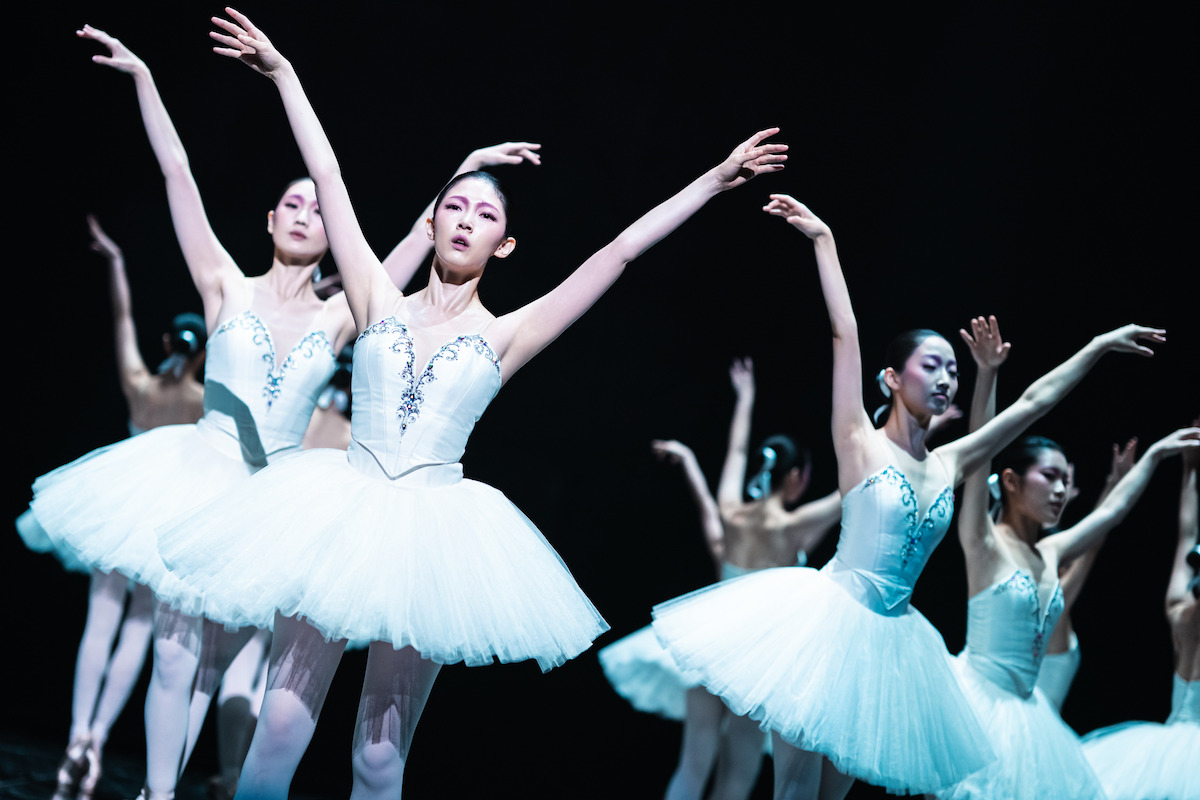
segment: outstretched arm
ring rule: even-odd
[[[811,553],[837,525],[841,518],[841,492],[836,490],[825,496],[804,504],[788,513],[784,526],[786,534],[790,537],[797,552]]]
[[[1123,520],[1146,487],[1155,469],[1165,457],[1200,448],[1200,427],[1191,427],[1178,430],[1151,445],[1143,456],[1087,517],[1070,528],[1045,538],[1039,546],[1044,549],[1051,548],[1057,550],[1059,563],[1078,557],[1101,541],[1108,532]]]
[[[126,73],[133,77],[145,129],[165,181],[170,212],[177,238],[194,283],[201,296],[207,323],[211,329],[219,312],[223,282],[227,276],[241,274],[235,263],[218,240],[209,223],[198,188],[191,172],[188,157],[164,105],[151,74],[145,63],[117,39],[98,29],[86,25],[76,33],[81,38],[97,41],[110,50],[110,56],[94,55],[91,60]]]
[[[122,391],[127,401],[131,401],[141,385],[149,376],[149,371],[144,362],[137,344],[136,329],[132,315],[131,296],[122,252],[113,240],[105,234],[94,215],[88,215],[87,220],[92,240],[90,249],[102,255],[108,264],[110,295],[114,328],[115,349],[118,373]]]
[[[1071,608],[1078,597],[1095,562],[1099,551],[1107,535],[1105,532],[1087,550],[1064,566],[1060,566],[1060,581],[1067,611]],[[1114,443],[1112,447],[1112,460],[1109,473],[1097,502],[1097,507],[1101,505],[1111,491],[1132,468],[1136,460],[1137,437],[1133,437],[1123,448]],[[1072,485],[1069,490],[1074,491],[1076,487]],[[1073,484],[1073,470],[1071,470]]]
[[[812,240],[819,278],[831,324],[833,340],[833,391],[832,436],[838,463],[838,483],[843,494],[857,484],[869,468],[868,443],[875,430],[863,406],[861,357],[856,319],[830,228],[804,205],[788,195],[773,193],[764,209],[768,214],[781,217]]]
[[[1011,442],[1032,423],[1044,415],[1074,388],[1106,352],[1121,352],[1152,356],[1154,351],[1142,342],[1165,342],[1165,331],[1136,325],[1128,325],[1119,329],[1097,336],[1068,360],[1030,385],[1016,401],[978,430],[937,448],[939,455],[948,463],[953,465],[956,484],[965,475],[980,467]]]
[[[1200,474],[1200,449],[1190,449],[1183,454],[1183,473],[1178,516],[1178,537],[1173,566],[1166,596],[1166,611],[1169,618],[1173,618],[1186,607],[1196,604],[1196,600],[1189,590],[1189,583],[1195,572],[1187,563],[1186,559],[1189,551],[1196,546],[1200,537],[1200,498],[1197,493],[1198,474]],[[1196,419],[1194,425],[1200,426],[1200,419]]]
[[[701,523],[707,546],[714,560],[719,564],[723,557],[724,547],[724,530],[716,502],[710,492],[704,475],[692,450],[685,445],[675,440],[653,440],[652,449],[658,456],[683,467],[690,492],[700,514]]]
[[[997,375],[999,369],[1008,356],[1010,345],[1000,334],[995,316],[987,318],[978,317],[971,320],[971,332],[960,328],[960,334],[970,351],[977,368],[975,386],[972,395],[968,424],[970,433],[976,431],[995,416]],[[985,462],[966,476],[958,522],[959,537],[968,560],[968,566],[990,547],[992,524],[989,511],[988,470]]]
[[[222,45],[213,48],[215,53],[240,60],[274,82],[280,94],[291,128],[310,177],[316,185],[318,200],[330,245],[355,322],[360,330],[380,313],[372,303],[374,297],[381,303],[390,291],[397,291],[364,237],[352,206],[335,153],[292,65],[276,50],[263,32],[254,26],[246,16],[231,8],[226,8],[233,22],[215,16],[211,21],[225,32],[211,31],[210,36]]]
[[[595,303],[623,272],[627,265],[677,228],[716,195],[745,183],[757,175],[782,169],[787,145],[764,142],[779,129],[770,128],[757,133],[736,147],[725,160],[690,183],[685,188],[638,219],[609,244],[590,257],[557,287],[542,297],[500,319],[492,326],[503,343],[501,357],[506,379],[555,339]]]
[[[432,247],[432,243],[426,231],[426,222],[434,213],[432,199],[414,223],[408,234],[396,245],[382,263],[393,284],[400,290],[404,290],[426,259]],[[451,177],[501,164],[518,164],[527,161],[535,165],[540,164],[540,144],[527,142],[507,142],[476,150],[468,155]]]
[[[718,486],[717,494],[719,506],[729,512],[743,504],[744,483],[748,462],[748,450],[756,388],[752,359],[744,358],[733,362],[729,370],[730,380],[736,395],[735,406],[731,421],[727,450]]]

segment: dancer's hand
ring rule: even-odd
[[[671,463],[676,464],[680,463],[686,457],[693,455],[691,449],[682,443],[676,440],[653,440],[651,444],[652,450],[660,459],[664,459]]]
[[[92,240],[89,246],[91,250],[104,256],[106,260],[111,261],[122,259],[123,255],[118,245],[109,237],[103,231],[94,215],[88,214],[87,221]]]
[[[740,398],[749,395],[753,395],[756,386],[752,358],[746,357],[741,359],[735,359],[732,363],[729,371],[731,383],[736,395]]]
[[[94,40],[108,48],[111,55],[93,55],[91,60],[95,63],[106,65],[130,74],[146,68],[144,62],[125,46],[121,41],[101,30],[86,24],[75,33],[80,38]]]
[[[791,224],[811,239],[816,239],[822,236],[831,235],[831,229],[803,204],[786,194],[771,194],[769,203],[762,208],[769,214],[784,218],[787,223]]]
[[[1200,450],[1200,427],[1193,426],[1180,429],[1159,440],[1149,447],[1146,452],[1145,456],[1159,459],[1177,454],[1186,454]]]
[[[253,25],[247,16],[230,7],[226,7],[225,11],[235,21],[231,21],[218,17],[212,17],[213,24],[227,32],[211,31],[209,37],[225,46],[212,48],[215,53],[242,61],[257,72],[270,77],[287,62],[281,54],[277,51],[263,32]]]
[[[960,328],[960,335],[968,347],[974,360],[979,368],[995,370],[1004,363],[1009,353],[1010,343],[1004,341],[999,331],[996,316],[978,317],[971,319],[971,332]]]
[[[735,148],[725,160],[714,171],[722,191],[734,188],[743,184],[760,174],[766,172],[776,172],[783,169],[787,156],[788,145],[780,143],[772,143],[762,144],[764,140],[778,133],[780,129],[776,126],[758,132]]]
[[[519,164],[526,161],[539,166],[541,162],[538,151],[542,145],[538,143],[522,142],[505,142],[473,151],[464,162],[464,167],[467,172],[489,166],[504,164]]]
[[[1137,437],[1130,438],[1122,449],[1116,442],[1112,446],[1112,458],[1107,483],[1114,485],[1130,471],[1136,461],[1136,450],[1138,441]]]
[[[1130,324],[1097,337],[1098,342],[1106,349],[1114,352],[1131,353],[1146,356],[1154,356],[1153,348],[1142,342],[1160,343],[1165,342],[1165,330]]]

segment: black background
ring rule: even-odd
[[[417,736],[405,781],[408,796],[658,797],[675,763],[680,725],[635,712],[604,682],[594,651],[648,621],[650,606],[712,579],[696,516],[678,470],[655,462],[647,445],[656,436],[687,441],[715,482],[733,402],[726,369],[734,356],[754,357],[759,388],[754,437],[787,430],[813,448],[813,497],[833,489],[829,329],[807,239],[759,210],[771,191],[792,192],[833,227],[857,313],[867,374],[878,370],[889,337],[908,327],[934,327],[952,339],[973,314],[996,314],[1014,350],[999,379],[1001,405],[1097,334],[1131,321],[1169,329],[1154,359],[1108,355],[1073,395],[1031,430],[1060,440],[1077,466],[1083,495],[1068,515],[1088,510],[1107,470],[1111,444],[1137,434],[1145,446],[1198,414],[1194,213],[1195,5],[1168,2],[893,4],[886,9],[799,3],[702,9],[696,4],[255,3],[242,7],[296,65],[339,156],[367,239],[386,253],[471,148],[515,138],[544,143],[542,166],[503,167],[517,252],[490,265],[480,296],[498,314],[541,295],[639,215],[718,161],[755,130],[777,124],[791,149],[787,169],[717,198],[637,262],[594,309],[509,383],[480,423],[464,460],[467,475],[499,487],[541,527],[613,628],[588,653],[545,676],[532,664],[442,670]],[[88,250],[84,214],[93,211],[126,254],[143,353],[157,360],[159,335],[174,312],[200,309],[172,231],[160,175],[143,130],[130,77],[88,61],[104,49],[73,34],[86,21],[120,38],[149,65],[186,148],[216,235],[249,275],[271,264],[264,214],[302,165],[271,83],[209,50],[208,20],[221,6],[186,1],[141,11],[126,3],[63,3],[9,12],[7,190],[14,346],[7,401],[17,457],[6,508],[16,518],[35,476],[125,434],[125,410],[115,376],[104,262]],[[1079,732],[1130,718],[1162,720],[1169,709],[1171,646],[1161,607],[1174,541],[1179,465],[1165,462],[1141,501],[1106,546],[1075,612],[1084,663],[1063,715]],[[62,745],[67,735],[74,651],[85,617],[86,581],[8,537],[3,549],[9,695],[1,705],[5,731]],[[336,797],[349,791],[349,745],[364,655],[346,655],[295,788]],[[965,578],[953,529],[931,560],[913,600],[957,652],[964,638]],[[114,730],[109,750],[137,755],[142,749],[141,688]],[[211,732],[205,732],[191,769],[205,775],[215,760]],[[966,364],[959,404],[968,404],[973,368]],[[833,537],[811,560],[819,565],[832,554]]]

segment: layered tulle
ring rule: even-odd
[[[53,555],[67,571],[87,574],[91,571],[87,564],[74,557],[70,551],[61,551],[55,547],[49,536],[37,520],[31,509],[28,509],[15,520],[15,526],[22,541],[29,550],[36,553]]]
[[[495,488],[462,478],[423,484],[368,475],[349,465],[344,450],[310,450],[278,461],[205,507],[162,527],[158,543],[166,563],[187,585],[180,597],[159,596],[188,613],[201,614],[228,625],[272,627],[276,613],[304,618],[329,638],[390,642],[396,647],[411,646],[432,661],[473,665],[535,659],[545,671],[583,652],[607,626],[556,553],[532,523]]]
[[[639,711],[679,721],[684,719],[686,712],[685,696],[688,690],[700,686],[698,674],[684,674],[656,637],[651,626],[646,626],[601,649],[598,653],[598,659],[606,677],[616,692]]]
[[[997,760],[951,789],[938,794],[939,800],[991,800],[996,797],[1012,800],[1103,800],[1105,795],[1084,754],[1077,736],[1062,720],[1055,707],[1039,688],[1026,698],[998,686],[975,670],[969,663],[969,656],[961,655],[950,660],[960,686],[971,702],[997,754]]]
[[[747,714],[798,747],[826,755],[838,770],[896,793],[921,793],[942,790],[985,766],[994,757],[987,738],[953,676],[942,636],[913,608],[891,617],[864,608],[825,574],[809,568],[791,567],[765,570],[699,590],[654,608],[654,631],[683,669],[697,672],[708,690],[722,697],[735,713]]]
[[[1128,722],[1092,731],[1083,738],[1083,751],[1110,800],[1200,800],[1200,724],[1192,722],[1178,722],[1167,724],[1148,722]]]
[[[215,497],[251,475],[254,469],[241,458],[235,442],[222,441],[222,436],[204,433],[196,424],[163,426],[96,450],[35,480],[31,510],[62,558],[106,572],[117,571],[155,590],[182,591],[166,570],[158,553],[156,526]]]

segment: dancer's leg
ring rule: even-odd
[[[181,773],[188,762],[203,726],[205,718],[224,675],[239,653],[258,631],[254,628],[244,628],[234,631],[226,631],[222,625],[205,619],[203,623],[203,634],[199,665],[190,699],[188,732],[180,768]]]
[[[371,800],[400,797],[404,770],[415,730],[441,665],[423,658],[409,646],[396,651],[388,642],[373,642],[370,646],[353,747],[352,760],[354,781],[350,800]]]
[[[820,800],[841,800],[847,796],[855,781],[854,777],[839,772],[827,758],[823,758],[820,788]]]
[[[74,678],[70,740],[75,741],[89,736],[113,646],[124,612],[128,579],[118,573],[104,573],[94,569],[90,580],[87,617],[78,651]]]
[[[679,760],[667,788],[664,800],[699,800],[702,796],[715,760],[720,739],[721,720],[726,708],[722,700],[700,687],[688,689],[685,697],[686,709]]]
[[[188,707],[200,655],[203,625],[200,618],[185,615],[158,601],[154,613],[153,665],[145,706],[145,721],[147,744],[147,788],[153,792],[167,794],[175,791],[187,735]]]
[[[316,723],[345,646],[345,639],[328,643],[315,628],[294,618],[285,618],[277,614],[272,638],[270,667],[266,694],[238,785],[236,797],[245,800],[285,800],[294,774],[315,730]]]
[[[772,754],[774,766],[774,800],[815,800],[819,797],[824,757],[818,753],[802,750],[787,742],[776,733],[772,732]]]
[[[726,707],[721,728],[721,737],[712,791],[708,796],[708,800],[746,800],[752,792],[757,782],[764,756],[765,734],[759,726],[758,722],[747,717],[736,715]]]
[[[248,749],[265,692],[266,676],[271,635],[269,631],[259,630],[241,650],[226,671],[219,688],[217,698],[217,735],[219,774],[216,779],[231,793],[235,787]]]
[[[140,676],[146,659],[153,628],[154,597],[149,588],[139,584],[134,584],[120,629],[119,639],[110,659],[105,681],[91,725],[91,738],[99,748],[104,744],[113,724],[124,708]]]

